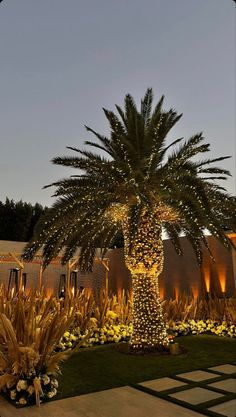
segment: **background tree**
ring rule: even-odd
[[[153,90],[148,89],[138,111],[133,99],[129,94],[125,98],[124,109],[116,105],[118,116],[113,112],[103,109],[110,126],[110,136],[106,137],[87,127],[88,131],[94,134],[99,142],[84,142],[91,147],[108,155],[102,156],[89,150],[68,147],[78,155],[53,158],[54,164],[72,167],[83,172],[52,184],[57,187],[55,194],[57,199],[53,206],[39,222],[34,237],[25,250],[24,257],[30,260],[44,243],[43,253],[45,266],[63,249],[63,262],[67,262],[80,246],[79,266],[83,269],[91,269],[96,248],[101,246],[103,255],[122,229],[124,239],[125,262],[132,275],[133,300],[133,333],[130,346],[134,351],[165,348],[169,345],[163,318],[158,288],[158,277],[162,270],[164,257],[163,251],[162,230],[164,229],[172,241],[178,253],[183,253],[178,239],[180,232],[184,232],[194,248],[199,264],[202,257],[201,243],[207,245],[204,233],[206,228],[228,248],[233,244],[224,233],[225,228],[236,230],[236,201],[214,181],[227,178],[230,173],[225,169],[212,166],[212,163],[221,161],[229,157],[196,160],[195,156],[207,153],[209,148],[200,132],[185,142],[182,137],[167,145],[167,134],[182,116],[172,109],[166,111],[162,109],[164,97],[160,99],[152,113]]]
[[[25,242],[29,241],[33,235],[33,230],[40,217],[47,210],[37,203],[34,205],[22,201],[16,202],[7,198],[6,199],[5,203],[0,202],[0,240],[20,241]]]

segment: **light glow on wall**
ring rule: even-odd
[[[225,271],[219,271],[219,279],[221,291],[224,294],[226,291],[226,275]]]
[[[211,292],[210,291],[210,272],[209,268],[206,268],[205,266],[204,271],[204,278],[206,290],[207,293]]]
[[[54,289],[52,288],[47,288],[46,291],[46,297],[49,298],[54,294]]]
[[[197,287],[193,287],[191,288],[192,292],[193,298],[196,299],[199,297],[199,289]]]
[[[180,295],[180,291],[178,286],[174,287],[175,300],[176,298],[178,300]]]
[[[164,286],[160,287],[159,292],[160,297],[163,301],[164,297],[164,287],[162,287]]]

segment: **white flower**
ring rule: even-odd
[[[57,391],[54,387],[52,390],[47,393],[47,397],[50,398],[54,397],[57,393]]]
[[[27,390],[31,396],[33,394],[35,390],[33,385],[30,385]]]
[[[57,379],[52,379],[51,381],[51,385],[56,388],[58,388],[58,383]]]
[[[46,385],[50,383],[50,379],[48,375],[46,374],[45,374],[41,376],[41,381],[42,381],[44,385]]]
[[[10,393],[10,398],[13,400],[15,400],[16,396],[16,390],[11,390]]]
[[[27,402],[25,398],[23,397],[21,397],[18,402],[19,404],[23,405],[27,404]]]
[[[22,379],[23,380],[19,380],[16,386],[17,391],[26,390],[27,390],[28,386],[28,385],[27,381]]]

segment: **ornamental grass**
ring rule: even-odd
[[[163,307],[163,311],[167,321],[171,320],[177,322],[175,321],[180,321],[185,322],[192,319],[195,320],[211,320],[217,322],[227,321],[227,322],[236,324],[236,297],[227,298],[225,297],[220,298],[212,296],[208,296],[207,299],[200,299],[192,297],[183,294],[177,299],[172,300],[172,299],[163,301],[162,305]]]
[[[83,302],[86,306],[87,315],[83,325],[77,323],[63,335],[58,346],[58,350],[65,350],[73,347],[86,336],[90,334],[83,346],[89,347],[107,343],[116,343],[129,340],[132,334],[132,294],[124,291],[115,296],[108,296],[105,292],[101,292],[99,300],[91,302],[91,295],[84,292],[81,295]],[[200,334],[204,333],[222,336],[236,337],[236,298],[208,298],[208,300],[198,300],[183,294],[178,299],[172,300],[173,299],[162,301],[164,315],[169,333],[169,337],[192,334]],[[90,302],[86,302],[87,297],[89,297]]]
[[[56,377],[59,371],[59,366],[70,354],[69,349],[62,352],[55,352],[61,338],[68,328],[73,324],[75,309],[73,300],[67,300],[64,304],[54,298],[46,299],[39,297],[36,293],[32,293],[28,298],[21,295],[14,299],[0,299],[0,390],[15,403],[21,405],[31,404],[35,403],[39,405],[41,401],[50,399],[57,394],[58,383]]]
[[[78,348],[124,341],[129,341],[132,334],[132,293],[123,291],[116,295],[109,295],[103,290],[96,299],[89,290],[84,290],[73,296],[60,300],[53,296],[47,299],[43,290],[39,292],[32,292],[28,295],[20,294],[16,297],[9,295],[1,286],[0,291],[0,390],[16,404],[20,405],[35,404],[49,400],[57,394],[58,385],[57,376],[60,371],[60,363]],[[221,336],[236,337],[236,298],[223,298],[209,297],[205,300],[201,300],[182,294],[178,299],[162,301],[164,315],[170,338],[181,335],[206,333]]]

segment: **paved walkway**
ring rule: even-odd
[[[127,386],[56,401],[51,402],[44,404],[40,407],[32,407],[17,409],[2,398],[0,396],[0,417],[190,417],[213,416],[236,417],[236,365],[230,364],[225,364],[220,366],[207,369],[184,373],[168,378],[162,378],[154,380],[142,382],[134,387]]]
[[[16,409],[4,402],[3,411],[1,406],[1,417],[30,417],[150,417],[198,417],[203,416],[195,412],[145,393],[130,387],[122,387],[81,396],[57,401],[45,404],[39,408]]]

